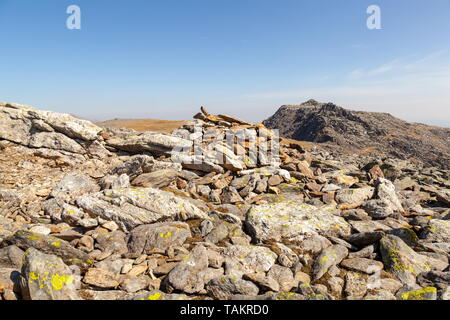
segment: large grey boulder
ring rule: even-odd
[[[99,193],[89,195],[85,195],[77,199],[77,204],[87,212],[92,215],[107,220],[115,221],[124,231],[130,231],[139,225],[148,224],[164,221],[185,221],[193,219],[208,219],[208,215],[203,211],[186,199],[176,196],[172,193],[160,190],[149,188],[128,188],[117,190],[105,190]]]
[[[337,212],[332,206],[320,208],[300,202],[294,201],[286,201],[277,203],[253,206],[246,216],[246,226],[248,231],[256,242],[260,243],[272,241],[279,242],[287,241],[292,242],[300,242],[307,236],[321,234],[321,235],[344,236],[350,235],[350,226],[342,217],[332,214]]]
[[[74,153],[84,154],[86,151],[79,143],[63,134],[56,132],[40,132],[34,134],[30,136],[29,142],[28,146],[35,148],[44,148],[69,152]]]

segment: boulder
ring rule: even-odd
[[[189,294],[198,293],[204,289],[205,281],[204,277],[199,276],[200,273],[208,268],[208,261],[207,250],[202,246],[196,246],[187,257],[171,270],[164,280],[162,285],[165,287],[167,292],[172,292],[175,290],[184,292]]]
[[[281,242],[285,241],[292,242],[300,242],[307,236],[320,234],[323,235],[345,236],[350,235],[350,225],[342,218],[333,214],[337,211],[332,207],[328,207],[318,208],[314,206],[299,202],[293,201],[286,201],[284,202],[253,206],[246,216],[245,224],[249,233],[257,243],[262,243],[270,241]]]
[[[380,249],[382,257],[386,270],[390,272],[397,277],[398,280],[407,285],[414,285],[416,282],[416,277],[423,272],[431,271],[433,265],[434,270],[443,271],[448,265],[448,263],[442,262],[437,260],[417,253],[398,237],[393,235],[385,235],[380,241]]]
[[[247,245],[234,245],[224,249],[222,253],[225,259],[226,267],[226,274],[231,275],[236,275],[241,276],[246,273],[263,272],[269,271],[275,263],[277,259],[277,255],[268,248],[259,246]]]
[[[252,282],[237,278],[233,276],[224,276],[212,280],[206,285],[206,289],[209,295],[214,298],[220,300],[229,300],[235,295],[254,296],[258,294],[259,290],[257,286]]]
[[[33,248],[26,251],[22,272],[24,279],[22,290],[22,296],[31,300],[81,300],[76,288],[76,277],[68,266],[57,256],[43,253]]]
[[[68,202],[72,200],[85,194],[93,193],[98,192],[100,188],[93,179],[88,176],[84,174],[73,173],[65,176],[52,190],[50,195],[56,199],[61,201]]]
[[[189,201],[189,200],[176,196],[172,193],[150,188],[130,188],[119,190],[106,190],[96,194],[83,196],[77,199],[77,204],[87,212],[92,215],[107,220],[115,221],[124,231],[129,231],[140,225],[155,223],[161,221],[185,221],[193,219],[208,219],[207,214]]]
[[[147,173],[140,175],[131,182],[133,186],[149,188],[163,188],[168,186],[179,176],[179,172],[172,169],[163,169],[165,170],[160,170],[149,173]]]
[[[367,186],[365,187],[354,189],[346,189],[338,190],[336,194],[335,198],[338,203],[347,204],[355,204],[362,203],[367,200],[372,198],[374,194],[374,188],[370,187],[371,186]]]
[[[348,249],[341,245],[333,245],[323,250],[321,254],[317,256],[314,262],[312,269],[312,273],[315,280],[319,279],[333,266],[335,266],[348,256]]]
[[[129,239],[128,247],[130,252],[134,254],[151,253],[153,249],[158,249],[164,251],[170,247],[183,245],[187,238],[191,237],[191,233],[189,227],[186,223],[176,222],[166,222],[160,223],[139,226],[132,230]]]

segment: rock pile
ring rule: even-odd
[[[351,155],[336,156],[319,149],[307,150],[302,143],[278,138],[277,133],[260,124],[253,124],[225,115],[213,116],[204,109],[190,122],[170,135],[103,128],[73,117],[4,102],[0,107],[0,298],[7,300],[23,299],[152,300],[198,299],[287,299],[446,300],[450,299],[449,272],[450,235],[450,171],[437,168],[424,168],[403,160]]]

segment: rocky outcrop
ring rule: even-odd
[[[354,152],[370,153],[374,155],[381,154],[402,159],[408,159],[412,158],[420,161],[427,166],[438,166],[444,169],[450,169],[450,142],[450,129],[436,127],[415,123],[409,123],[396,118],[389,114],[348,110],[331,103],[322,103],[312,100],[299,105],[284,105],[272,116],[263,122],[268,128],[280,130],[280,135],[287,138],[318,143],[330,149],[339,152],[350,150]]]
[[[414,162],[376,156],[330,153],[320,148],[307,149],[299,142],[277,139],[276,134],[261,124],[253,124],[225,115],[211,115],[205,110],[171,134],[165,134],[101,128],[73,117],[10,104],[0,104],[0,280],[0,299],[65,300],[151,300],[200,299],[325,300],[339,299],[390,300],[450,300],[448,281],[450,245],[449,215],[450,171],[434,167],[428,168]],[[356,117],[352,114],[327,106],[323,112],[335,112],[342,117]]]

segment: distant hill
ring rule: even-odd
[[[398,119],[387,113],[379,113],[347,110],[332,103],[321,103],[314,100],[310,100],[300,105],[284,105],[271,117],[263,122],[268,128],[280,130],[280,135],[287,138],[318,143],[333,148],[337,148],[342,151],[370,154],[383,154],[402,159],[414,159],[420,161],[427,166],[436,166],[446,169],[450,169],[450,128],[444,128],[415,123],[411,123]]]
[[[170,133],[184,125],[187,121],[156,120],[156,119],[112,119],[114,120],[100,121],[94,123],[101,127],[122,128],[131,129],[135,130],[139,132],[150,131],[162,133]]]

